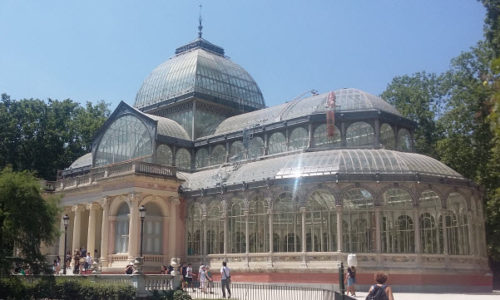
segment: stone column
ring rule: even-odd
[[[304,207],[300,207],[301,218],[302,228],[301,234],[302,246],[301,244],[302,252],[305,253],[306,251],[306,212],[306,208]],[[314,243],[313,238],[315,237],[311,236],[311,243]]]
[[[376,252],[380,254],[381,252],[381,207],[379,206],[375,206],[375,211],[376,239]]]
[[[414,236],[415,249],[415,253],[419,254],[422,253],[422,249],[420,233],[420,222],[419,217],[420,213],[418,209],[414,212],[415,235]]]
[[[84,208],[84,207],[80,205],[76,205],[72,207],[72,211],[74,212],[73,231],[72,247],[71,250],[72,256],[74,251],[75,250],[79,250],[82,245],[80,245],[81,221],[81,213],[83,212]]]
[[[340,205],[336,205],[337,226],[337,250],[338,252],[342,252],[343,250],[343,226],[342,217],[343,207]]]
[[[87,242],[87,250],[91,255],[92,256],[94,255],[95,245],[95,238],[96,228],[97,216],[98,204],[94,203],[92,203],[87,205],[87,209],[89,209],[89,219],[88,223]]]
[[[101,203],[102,208],[103,210],[102,215],[101,238],[100,261],[103,267],[108,265],[108,247],[109,231],[110,233],[109,226],[109,202],[110,202],[108,198],[104,198]],[[113,234],[112,239],[114,236]]]
[[[170,257],[177,257],[176,246],[177,239],[176,238],[176,229],[177,209],[180,202],[177,198],[171,198],[170,201],[170,208],[171,214],[169,220],[169,235],[168,233],[169,239],[168,243],[169,247],[169,252]]]
[[[469,210],[468,210],[466,215],[467,219],[468,240],[467,242],[469,243],[469,255],[476,255],[476,251],[475,246],[477,245],[476,238],[472,229],[473,224],[476,224],[471,220],[473,220],[472,216],[472,212]]]
[[[226,199],[222,198],[223,205],[223,209],[224,227],[224,244],[223,251],[225,256],[228,252],[227,253],[228,239],[228,222],[227,211],[228,211]]]
[[[248,256],[249,252],[249,216],[249,211],[247,210],[244,211],[245,219],[245,242],[246,248],[245,252]]]
[[[116,216],[109,216],[109,231],[108,238],[109,236],[108,243],[108,252],[110,256],[114,253],[116,252],[115,246],[115,242],[116,236],[115,238],[116,230],[116,222],[117,224]],[[111,259],[108,261],[111,262]]]
[[[58,252],[61,259],[63,262],[65,255],[64,250],[65,234],[65,230],[63,216],[68,213],[64,209],[61,214],[60,221],[60,230],[62,234],[60,235],[59,240],[59,250]],[[69,225],[68,226],[69,228]]]
[[[128,254],[130,259],[136,258],[138,255],[138,246],[140,242],[139,229],[140,225],[139,212],[138,210],[139,206],[139,201],[138,197],[134,194],[130,194],[129,197],[130,216],[129,225],[129,235],[128,250]]]
[[[443,254],[447,256],[449,252],[448,247],[447,226],[446,228],[446,216],[447,214],[445,210],[443,210],[441,211],[442,219],[442,224],[439,224],[442,226],[443,230]]]
[[[203,229],[202,236],[202,255],[204,261],[208,252],[207,245],[207,216],[205,212],[202,216],[202,231]]]
[[[269,226],[269,252],[272,253],[274,248],[273,241],[273,218],[272,209],[268,209],[267,214],[268,214]]]

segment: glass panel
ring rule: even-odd
[[[122,203],[119,208],[117,213],[115,227],[115,246],[114,253],[128,253],[129,224],[129,208],[126,203]]]
[[[286,143],[286,139],[284,134],[280,132],[275,132],[269,137],[268,144],[269,154],[274,154],[278,153],[285,152],[287,147]]]
[[[224,146],[222,145],[217,145],[212,149],[212,153],[210,161],[211,166],[212,165],[222,164],[225,162],[226,154],[226,150]]]
[[[208,166],[209,161],[208,150],[205,148],[200,148],[196,153],[196,158],[195,165],[196,163],[196,168],[200,168]]]
[[[254,253],[261,253],[269,251],[269,218],[267,212],[267,208],[264,200],[260,199],[256,199],[250,203],[249,216],[249,252]]]
[[[264,155],[264,142],[262,138],[260,137],[254,137],[249,141],[248,150],[248,154],[251,159],[259,157]]]
[[[429,213],[424,213],[420,215],[420,236],[421,242],[422,252],[428,254],[439,254],[443,253],[442,246],[440,248],[440,241],[443,239],[440,236],[442,232],[439,229],[435,221],[435,217]]]
[[[336,221],[335,198],[330,193],[322,191],[315,191],[308,200],[306,208],[306,218],[305,222],[306,230],[306,251],[311,252],[330,252],[337,251],[337,230]]]
[[[454,255],[466,255],[470,254],[469,227],[468,212],[465,198],[460,193],[451,193],[448,198],[447,201],[448,216],[446,218],[446,225],[448,237],[449,249],[449,254]]]
[[[190,152],[186,149],[185,148],[181,148],[177,150],[176,157],[176,167],[180,169],[189,170],[191,169],[191,156]]]
[[[293,129],[289,137],[289,150],[293,150],[300,149],[304,148],[308,146],[308,141],[309,139],[308,132],[305,128],[301,127],[300,127]]]
[[[343,230],[344,234],[343,239],[343,251],[357,253],[365,253],[374,251],[375,245],[375,226],[374,201],[372,196],[367,190],[359,188],[355,188],[344,192],[343,201],[343,206],[344,210],[343,215]]]
[[[301,251],[301,245],[300,240],[302,223],[301,219],[301,215],[298,210],[296,203],[292,200],[292,196],[289,194],[281,194],[274,204],[273,209],[273,252],[297,252]]]
[[[322,124],[315,128],[315,129],[313,133],[313,141],[312,145],[315,147],[326,146],[336,147],[340,147],[341,145],[341,134],[337,127],[335,127],[334,135],[333,137],[329,137],[327,133],[327,128],[326,124]]]
[[[243,200],[239,199],[233,199],[232,204],[228,218],[228,232],[231,232],[230,239],[230,244],[228,248],[231,253],[246,253],[246,239],[245,235],[246,229],[246,224],[243,207],[244,205]]]
[[[207,210],[207,222],[206,220],[207,228],[207,250],[208,254],[218,254],[223,253],[224,249],[224,220],[222,217],[222,211],[223,211],[221,203],[218,199],[212,199],[208,205]]]
[[[396,141],[393,128],[389,125],[389,124],[385,123],[380,126],[380,142],[383,147],[383,148],[392,150],[395,149],[395,145]]]
[[[187,251],[188,255],[201,255],[201,237],[202,227],[201,220],[202,212],[199,203],[192,203],[188,208],[187,216],[186,220],[187,234]]]
[[[157,148],[157,164],[167,165],[171,166],[172,164],[172,151],[170,147],[166,145],[162,144],[160,144]]]
[[[411,144],[412,146],[411,136],[408,130],[403,128],[404,129],[400,129],[398,133],[398,150],[403,151],[411,151]]]
[[[441,202],[439,197],[434,191],[429,190],[422,192],[422,193],[418,203],[420,208],[429,208],[433,209],[434,212],[437,213],[441,207]]]
[[[95,166],[100,166],[110,164],[144,156],[152,155],[152,141],[150,133],[145,125],[137,117],[130,115],[126,115],[119,118],[112,123],[106,131],[103,136],[97,147],[95,159]]]
[[[243,142],[239,141],[236,141],[232,143],[230,148],[229,159],[231,161],[237,161],[241,160],[245,158],[245,151],[244,147]]]
[[[414,227],[412,218],[407,215],[399,215],[395,212],[385,212],[382,221],[381,237],[382,239],[382,253],[415,253],[415,244]]]
[[[346,135],[346,144],[348,147],[371,146],[373,145],[375,134],[372,126],[365,122],[357,122],[352,124],[347,128]]]
[[[384,193],[383,197],[384,199],[384,208],[389,209],[412,209],[413,205],[412,204],[412,199],[409,193],[403,189],[399,189],[395,188],[396,189],[390,189]]]

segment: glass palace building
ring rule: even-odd
[[[128,262],[139,255],[140,235],[139,206],[145,206],[143,249],[146,271],[156,272],[173,257],[198,265],[203,263],[217,268],[226,260],[234,273],[233,281],[278,282],[327,285],[338,283],[338,262],[346,262],[348,253],[356,253],[358,262],[358,284],[371,284],[373,271],[384,270],[390,274],[391,283],[401,290],[488,290],[491,286],[486,250],[484,220],[481,190],[469,180],[435,159],[414,152],[413,137],[416,124],[403,116],[392,106],[380,98],[357,89],[341,89],[292,100],[281,105],[266,107],[261,91],[248,72],[225,56],[223,49],[200,37],[177,49],[175,55],[154,69],[139,90],[133,108],[122,101],[97,133],[91,152],[78,159],[62,173],[56,184],[56,192],[63,195],[62,204],[70,219],[68,230],[68,249],[74,250],[84,247],[93,254],[96,249],[104,272],[121,272]],[[62,256],[64,236],[54,250]]]

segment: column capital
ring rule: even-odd
[[[179,197],[172,196],[171,195],[168,199],[169,202],[174,205],[178,205],[180,204],[180,200]]]
[[[303,206],[299,208],[300,213],[305,213],[306,211],[306,207],[303,207]]]
[[[100,208],[105,209],[109,208],[109,206],[111,202],[112,198],[110,196],[107,196],[103,197],[100,201],[99,199],[98,204],[102,207]]]
[[[140,193],[132,192],[127,195],[127,202],[129,202],[130,207],[136,208],[136,207],[138,208],[141,201]]]
[[[98,203],[94,202],[87,204],[86,207],[88,210],[96,210],[101,206]]]
[[[71,211],[76,213],[83,212],[85,209],[84,205],[78,204],[79,205],[75,205],[71,207]]]

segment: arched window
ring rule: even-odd
[[[451,193],[447,200],[447,208],[448,210],[446,218],[446,230],[448,242],[448,252],[452,255],[466,255],[470,254],[469,233],[469,225],[467,213],[467,207],[465,198],[460,193]]]
[[[302,223],[300,214],[297,205],[290,194],[282,193],[273,205],[273,233],[282,238],[274,242],[273,247],[276,252],[297,252],[301,251],[299,236],[301,235],[301,229]]]
[[[209,160],[208,152],[206,148],[202,148],[197,150],[195,158],[195,162],[196,168],[202,168],[208,166]]]
[[[327,128],[326,124],[322,124],[320,125],[314,129],[313,136],[313,141],[312,143],[313,147],[329,146],[334,147],[340,147],[341,145],[341,134],[337,127],[335,127],[334,133],[334,137],[329,137],[327,133]]]
[[[229,249],[231,253],[246,253],[246,240],[245,236],[246,228],[246,224],[244,212],[244,205],[243,200],[236,198],[232,200],[232,204],[228,218],[229,224],[228,232],[231,232],[231,240]]]
[[[279,132],[274,132],[269,138],[268,144],[269,154],[274,154],[278,153],[285,152],[287,148],[285,135],[283,133]]]
[[[170,147],[164,144],[160,144],[157,148],[157,154],[156,152],[157,162],[159,164],[171,166],[172,164],[172,151]]]
[[[396,141],[394,131],[392,127],[388,124],[387,123],[383,123],[380,127],[380,136],[379,138],[381,143],[385,149],[389,149],[391,150],[397,148],[395,147]]]
[[[383,211],[381,237],[382,241],[382,252],[387,253],[415,253],[415,242],[414,223],[412,218],[410,217],[413,212],[413,202],[409,193],[405,190],[397,188],[393,188],[386,191],[383,195]]]
[[[262,252],[269,252],[269,224],[267,212],[267,208],[264,200],[260,199],[256,199],[250,203],[249,216],[249,252],[253,253]]]
[[[403,151],[411,151],[411,146],[412,144],[410,132],[407,129],[403,128],[401,129],[399,129],[398,136],[398,150]]]
[[[323,191],[314,191],[308,200],[306,208],[306,218],[305,222],[306,230],[306,251],[319,252],[330,252],[337,251],[337,244],[336,235],[337,231],[336,224],[336,219],[335,198],[330,193]],[[310,237],[314,237],[314,243],[312,238]]]
[[[301,127],[297,127],[291,131],[289,138],[289,150],[295,150],[305,148],[307,147],[309,138],[308,133],[308,132],[305,128]]]
[[[347,147],[373,146],[374,138],[375,136],[373,128],[371,125],[365,122],[357,122],[352,124],[347,128],[346,135],[346,143]]]
[[[223,239],[224,235],[224,220],[222,217],[222,211],[223,211],[221,203],[218,199],[213,199],[209,204],[207,210],[207,218],[206,222],[207,232],[207,254],[216,254],[223,253],[224,241]]]
[[[115,237],[115,246],[114,253],[128,253],[129,229],[129,213],[130,213],[128,204],[124,202],[119,207],[116,218]]]
[[[343,231],[347,234],[343,236],[343,251],[356,253],[371,252],[375,249],[375,228],[374,201],[372,196],[367,190],[360,188],[354,188],[344,192],[343,200]]]
[[[192,203],[188,208],[188,213],[186,223],[188,237],[187,238],[187,249],[188,255],[201,255],[201,237],[202,227],[201,225],[202,211],[199,203]]]
[[[153,254],[162,254],[162,237],[163,217],[160,208],[156,204],[152,203],[148,203],[145,205],[146,211],[146,216],[144,222],[143,245],[144,249],[144,253]]]
[[[244,147],[243,142],[239,141],[236,141],[232,143],[230,148],[229,159],[231,161],[239,161],[245,159],[245,151]]]
[[[141,120],[134,116],[130,115],[125,115],[115,120],[109,127],[103,135],[97,147],[95,158],[95,166],[100,166],[119,162],[139,157],[147,156],[151,157],[153,150],[153,146],[151,135],[148,129]]]
[[[213,165],[223,164],[225,162],[226,154],[226,148],[222,145],[217,145],[212,149],[212,153],[210,159],[210,164]]]
[[[259,137],[254,137],[249,141],[248,148],[248,154],[251,159],[259,157],[264,155],[264,148],[265,150],[263,138]]]
[[[185,148],[181,148],[177,150],[176,157],[176,167],[180,169],[188,170],[191,169],[191,156],[190,152],[186,149]]]
[[[442,230],[440,230],[438,214],[440,214],[441,204],[439,196],[435,192],[428,190],[421,193],[418,203],[421,214],[420,215],[420,236],[422,252],[424,253],[433,254],[443,253],[443,239]]]

